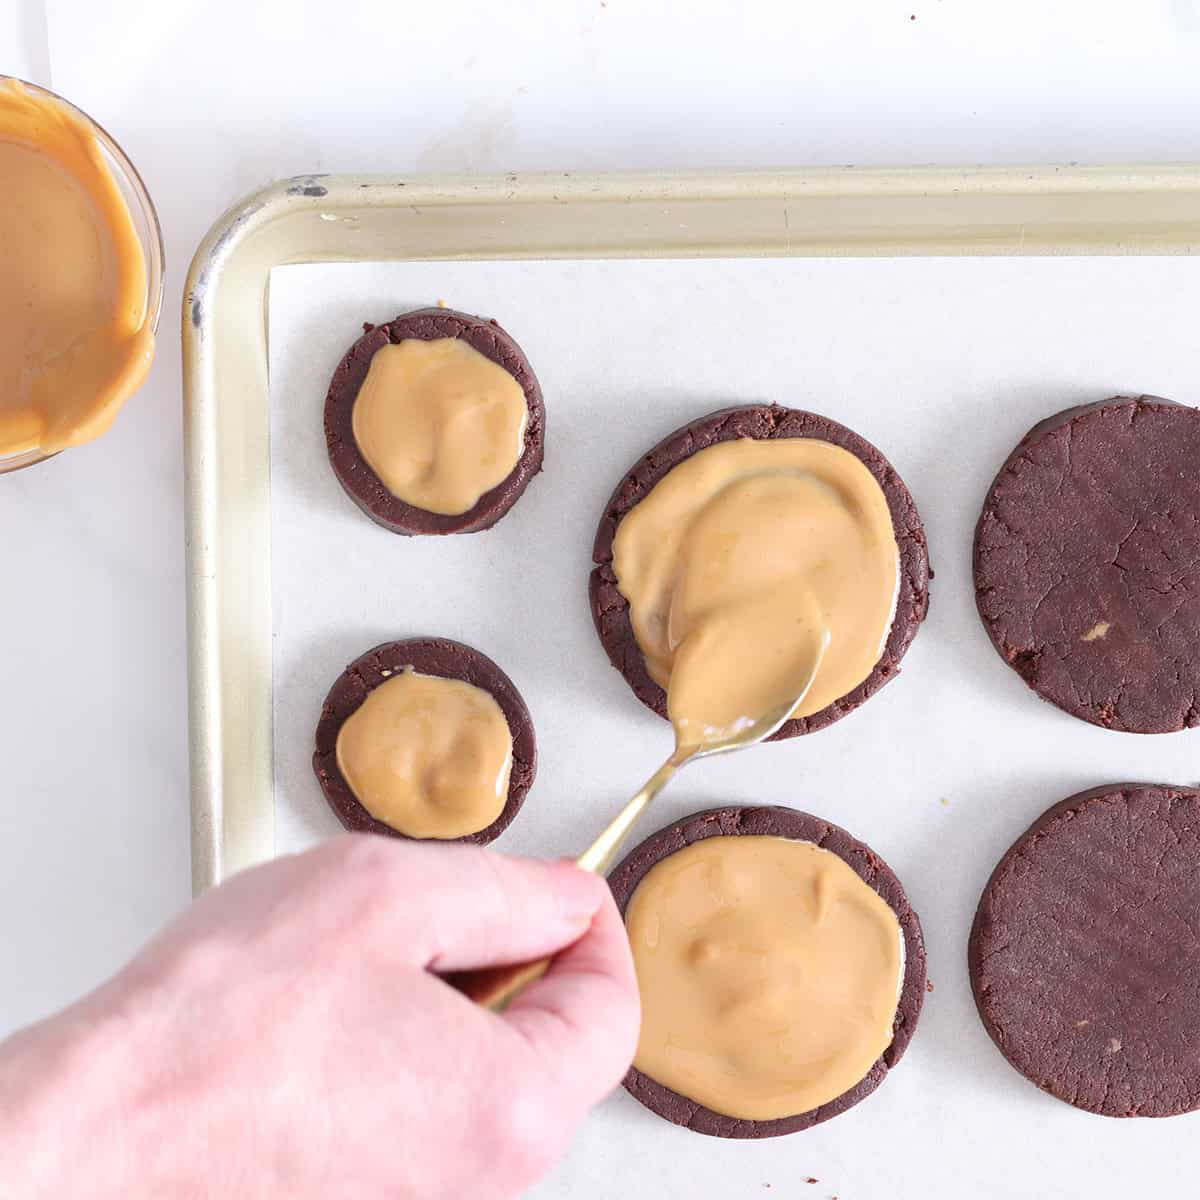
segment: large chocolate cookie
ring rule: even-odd
[[[969,942],[969,970],[980,1017],[1003,1056],[1038,1087],[1079,1108],[1109,1116],[1168,1116],[1200,1108],[1200,801],[1200,792],[1163,785],[1113,784],[1080,793],[1047,810],[1003,856],[983,892]]]
[[[703,1134],[732,1138],[765,1138],[801,1131],[844,1112],[874,1091],[902,1056],[915,1031],[925,996],[925,952],[920,922],[895,874],[872,850],[839,827],[814,816],[785,807],[725,807],[695,814],[655,833],[634,849],[609,876],[609,883],[619,910],[623,915],[638,884],[654,865],[685,847],[709,837],[744,835],[772,836],[811,842],[843,859],[895,912],[904,938],[905,968],[892,1043],[859,1084],[818,1109],[774,1120],[754,1121],[734,1118],[711,1111],[630,1067],[623,1086],[640,1102],[665,1119]]]
[[[1032,428],[1000,470],[988,495],[975,534],[974,567],[978,609],[996,649],[1036,693],[1074,716],[1106,728],[1141,733],[1171,732],[1200,724],[1200,410],[1151,397],[1120,398],[1064,411]]]
[[[546,419],[540,386],[520,346],[496,323],[447,309],[429,308],[404,314],[381,326],[364,325],[364,334],[351,347],[336,368],[327,393],[324,422],[328,454],[334,472],[349,496],[374,521],[395,532],[408,535],[480,532],[492,526],[516,503],[532,477],[542,469]],[[374,353],[385,345],[409,339],[431,340],[458,337],[511,374],[524,390],[529,413],[523,453],[512,473],[463,514],[448,515],[433,513],[401,501],[390,492],[363,458],[353,435],[352,418],[355,399],[365,379]]]
[[[398,837],[406,836],[373,816],[360,804],[339,769],[336,752],[337,738],[343,724],[373,690],[408,666],[421,674],[465,681],[490,693],[500,705],[512,735],[512,761],[507,800],[499,817],[484,830],[453,840],[481,845],[495,840],[516,817],[535,778],[536,758],[534,730],[529,711],[512,681],[492,660],[469,646],[444,638],[414,638],[377,645],[350,664],[334,683],[325,699],[316,732],[313,768],[328,803],[346,829]]]
[[[675,466],[698,451],[717,443],[742,438],[768,439],[806,437],[826,441],[851,452],[867,466],[883,490],[889,506],[900,558],[899,592],[894,620],[882,657],[866,680],[845,696],[815,714],[787,721],[771,740],[793,737],[826,727],[859,706],[899,672],[899,664],[927,612],[930,571],[924,530],[914,500],[902,480],[881,452],[853,431],[821,415],[772,405],[755,405],[718,410],[673,432],[640,459],[615,489],[601,518],[593,549],[594,568],[590,580],[590,602],[597,632],[613,666],[624,676],[637,698],[661,716],[667,717],[666,692],[650,677],[631,625],[629,605],[618,586],[612,565],[613,543],[620,520]]]

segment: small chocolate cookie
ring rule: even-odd
[[[743,835],[771,836],[811,842],[841,858],[895,911],[904,938],[905,966],[892,1043],[859,1084],[816,1110],[768,1121],[753,1121],[721,1115],[683,1096],[631,1067],[623,1083],[633,1097],[663,1118],[703,1134],[731,1138],[766,1138],[801,1131],[842,1113],[871,1094],[901,1058],[914,1034],[925,996],[926,958],[921,926],[898,879],[882,859],[840,827],[803,812],[784,807],[725,807],[694,814],[653,834],[634,849],[608,877],[617,906],[623,915],[638,884],[654,865],[685,847],[709,837]]]
[[[854,454],[866,465],[882,489],[888,502],[900,558],[900,578],[896,612],[883,654],[868,678],[851,692],[815,714],[787,721],[770,741],[788,738],[822,729],[854,710],[899,672],[899,664],[928,611],[929,560],[924,530],[913,498],[898,474],[878,449],[850,429],[818,414],[771,405],[753,405],[719,410],[676,430],[640,459],[617,486],[601,518],[593,549],[594,568],[590,578],[590,601],[595,626],[612,665],[623,675],[638,699],[664,719],[668,716],[666,691],[649,675],[631,624],[629,604],[618,587],[613,567],[613,543],[620,520],[674,467],[698,451],[718,443],[743,438],[767,439],[808,437],[832,443]]]
[[[364,334],[350,348],[333,373],[326,399],[324,421],[328,454],[333,470],[347,493],[370,518],[394,532],[407,535],[469,533],[489,529],[515,504],[533,476],[542,469],[546,419],[541,390],[533,371],[520,347],[497,323],[447,309],[429,308],[404,314],[381,326],[364,324]],[[432,340],[458,337],[511,374],[523,388],[529,412],[523,454],[508,477],[488,492],[466,513],[451,515],[434,513],[403,502],[391,493],[363,458],[351,428],[354,404],[377,349],[408,339]]]
[[[347,830],[405,838],[405,834],[376,819],[361,805],[337,766],[336,742],[343,723],[356,711],[371,691],[408,667],[422,674],[464,681],[489,692],[499,704],[513,737],[512,761],[507,800],[499,817],[483,830],[450,841],[484,845],[496,839],[516,817],[535,778],[536,764],[535,736],[531,716],[515,685],[491,659],[465,644],[443,638],[414,638],[377,645],[350,664],[334,683],[325,699],[316,731],[313,768],[327,802]]]
[[[1171,1116],[1200,1106],[1200,792],[1163,785],[1125,783],[1084,790],[1049,809],[1007,850],[983,891],[969,941],[968,964],[977,1006],[987,1031],[1010,1064],[1040,1088],[1081,1109],[1108,1116]]]
[[[1034,426],[1003,465],[987,496],[975,535],[974,568],[977,604],[982,620],[999,653],[1037,694],[1072,715],[1105,728],[1140,733],[1166,733],[1200,723],[1200,410],[1152,397],[1120,398],[1067,410]]]

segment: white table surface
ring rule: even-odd
[[[307,171],[497,170],[863,163],[1200,160],[1200,4],[1185,0],[972,3],[967,0],[750,4],[646,0],[377,2],[174,0],[168,4],[113,0],[0,0],[0,68],[62,90],[115,133],[146,177],[163,219],[169,266],[161,345],[151,379],[103,441],[0,481],[0,942],[6,959],[0,996],[0,1034],[71,1000],[118,966],[189,898],[179,314],[181,283],[193,249],[212,220],[239,195],[275,177]]]

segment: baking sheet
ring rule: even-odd
[[[620,1092],[587,1123],[567,1160],[535,1194],[548,1197],[789,1196],[859,1200],[924,1196],[1139,1196],[1189,1183],[1200,1165],[1200,1117],[1117,1122],[1082,1114],[1041,1094],[1003,1063],[975,1016],[965,969],[965,940],[979,891],[1001,851],[1046,806],[1087,785],[1131,778],[1195,783],[1200,775],[1200,732],[1150,738],[1093,729],[1038,701],[995,654],[975,614],[970,579],[971,532],[988,482],[1014,443],[1036,419],[1066,406],[1121,393],[1151,392],[1195,403],[1200,394],[1194,315],[1200,308],[1200,264],[1192,259],[989,259],[472,262],[288,266],[272,272],[269,307],[277,850],[285,853],[337,831],[308,764],[322,696],[346,662],[378,641],[417,634],[444,634],[472,643],[496,659],[523,692],[537,725],[540,774],[521,815],[496,848],[545,856],[576,853],[669,750],[669,728],[640,706],[605,657],[592,628],[585,592],[595,523],[612,486],[643,451],[680,423],[725,404],[769,400],[817,410],[849,424],[882,448],[909,484],[924,517],[935,571],[930,617],[905,659],[903,674],[856,713],[820,734],[693,767],[658,801],[646,832],[696,809],[727,802],[794,804],[844,825],[887,858],[924,921],[933,988],[910,1052],[879,1092],[847,1114],[802,1135],[751,1144],[706,1139],[663,1123]],[[497,317],[524,347],[545,389],[548,424],[546,468],[508,516],[489,533],[446,539],[399,539],[367,521],[340,490],[325,459],[321,414],[329,374],[361,324],[444,299],[453,307]]]

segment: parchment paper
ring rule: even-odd
[[[1195,783],[1200,777],[1200,731],[1151,738],[1108,732],[1077,722],[1038,700],[995,654],[975,613],[970,573],[971,535],[987,485],[1007,453],[1033,422],[1066,406],[1125,392],[1200,401],[1200,260],[1110,259],[611,261],[294,266],[274,271],[270,307],[277,849],[291,851],[338,830],[310,770],[312,737],[324,694],[345,663],[379,641],[418,634],[447,634],[483,649],[511,675],[531,707],[538,739],[538,782],[498,850],[543,855],[576,854],[670,750],[670,728],[642,707],[607,661],[593,630],[585,593],[595,524],[610,490],[640,453],[679,424],[726,404],[772,400],[825,413],[853,427],[884,450],[911,488],[926,524],[934,569],[931,612],[894,681],[855,714],[819,734],[693,767],[659,800],[645,833],[696,809],[730,802],[793,804],[843,825],[885,857],[904,883],[923,921],[933,988],[908,1055],[874,1096],[836,1120],[800,1135],[755,1143],[719,1142],[668,1125],[619,1092],[588,1121],[565,1162],[535,1194],[546,1197],[798,1197],[802,1200],[978,1197],[1132,1197],[1191,1194],[1200,1163],[1200,1117],[1118,1121],[1083,1114],[1040,1093],[1005,1064],[976,1019],[965,968],[965,941],[980,890],[1000,854],[1042,809],[1084,786],[1130,778]],[[497,318],[522,344],[544,386],[548,423],[546,468],[495,530],[467,537],[400,539],[369,522],[341,491],[326,461],[321,410],[331,371],[362,326],[444,298],[452,307]]]

